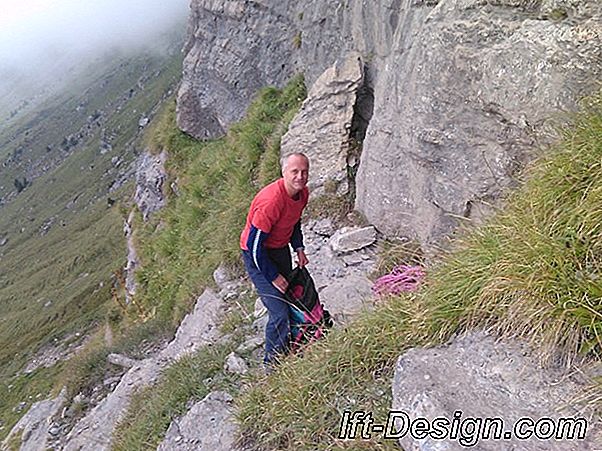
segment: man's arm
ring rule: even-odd
[[[268,256],[264,246],[265,241],[269,235],[268,233],[264,232],[253,225],[251,225],[247,242],[247,248],[251,254],[254,264],[262,273],[267,280],[271,282],[278,276],[279,272]]]
[[[251,225],[249,236],[247,240],[247,248],[251,254],[254,263],[258,269],[262,272],[263,276],[275,286],[279,291],[284,292],[288,286],[288,282],[285,277],[280,274],[268,256],[263,244],[269,234],[262,231],[253,225]]]

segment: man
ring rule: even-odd
[[[308,158],[303,153],[294,153],[282,159],[282,177],[262,189],[252,201],[240,241],[245,267],[263,302],[268,311],[269,317],[266,329],[266,337],[264,362],[269,369],[278,355],[288,351],[290,327],[288,306],[283,296],[288,284],[286,277],[292,270],[292,266],[289,242],[296,253],[299,266],[305,266],[308,262],[304,249],[300,220],[303,209],[307,206],[309,193],[307,187],[309,164]]]

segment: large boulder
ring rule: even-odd
[[[311,162],[311,179],[308,187],[314,194],[329,181],[332,186],[331,191],[346,195],[349,190],[348,171],[360,162],[353,158],[354,143],[352,139],[352,126],[358,93],[363,83],[363,63],[358,53],[354,53],[336,62],[323,73],[313,85],[299,112],[292,121],[287,132],[282,138],[281,155],[287,155],[294,152],[302,152],[308,156]]]
[[[512,449],[517,450],[589,450],[602,442],[600,418],[593,417],[593,412],[574,402],[591,382],[575,373],[570,374],[562,367],[542,368],[531,354],[527,345],[516,341],[499,341],[481,332],[476,332],[445,345],[427,349],[414,348],[398,358],[393,385],[393,411],[399,412],[399,420],[391,432],[399,432],[419,418],[425,418],[432,426],[434,418],[443,417],[450,420],[447,429],[451,436],[452,421],[456,420],[457,438],[436,439],[429,435],[417,437],[408,431],[399,441],[404,450],[437,451],[464,450],[468,445],[480,450]],[[584,440],[539,440],[532,436],[529,440],[519,440],[512,430],[518,419],[529,417],[535,423],[544,418],[556,421],[561,418],[582,418],[589,422]],[[475,427],[480,428],[474,419],[481,419],[484,431],[485,418],[503,420],[503,427],[499,431],[509,432],[510,436],[486,440],[480,438],[478,432],[472,432]],[[543,422],[538,433],[546,433],[547,427]],[[529,424],[517,432],[527,431]]]
[[[602,63],[599,56],[602,52],[602,3],[594,1],[554,2],[569,19],[559,20],[544,12],[550,1],[502,0],[485,3],[479,0],[441,0],[433,7],[425,7],[423,2],[404,3],[399,11],[401,25],[392,40],[390,53],[383,59],[389,70],[380,71],[374,83],[375,104],[373,117],[368,129],[357,179],[357,208],[385,234],[404,234],[428,244],[450,233],[458,223],[458,218],[473,218],[483,206],[494,202],[513,183],[516,172],[532,156],[535,146],[549,142],[551,137],[547,121],[562,112],[576,109],[579,98],[593,88],[602,71]],[[582,12],[569,5],[591,6]]]

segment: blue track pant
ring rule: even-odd
[[[264,363],[271,363],[278,354],[286,354],[289,348],[290,340],[289,308],[287,303],[283,299],[283,294],[272,285],[255,265],[250,252],[242,250],[242,254],[246,269],[264,305],[268,311],[269,317],[265,332],[266,336]],[[292,266],[290,253],[288,246],[286,248],[272,249],[267,249],[269,256],[282,275],[287,277],[292,270]]]

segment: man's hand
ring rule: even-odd
[[[272,283],[280,292],[284,293],[286,290],[288,286],[288,282],[286,278],[280,274],[278,274],[278,275],[272,282]]]
[[[298,265],[299,267],[303,267],[309,263],[309,261],[303,249],[299,249],[298,251],[297,249]]]

